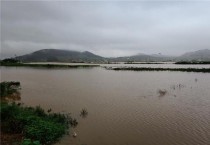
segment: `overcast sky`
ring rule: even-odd
[[[37,1],[28,2],[24,1],[13,1],[7,2],[1,2],[1,58],[10,57],[30,53],[37,50],[50,48],[83,51],[89,51],[98,55],[111,57],[116,56],[123,56],[132,55],[138,53],[154,54],[161,53],[165,55],[179,55],[189,51],[193,51],[201,49],[210,49],[210,2],[181,1],[177,2],[162,1],[133,2],[111,1],[107,2],[73,1],[54,2],[46,1],[45,2]]]

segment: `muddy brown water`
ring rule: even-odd
[[[210,74],[206,73],[170,72],[145,72],[119,71],[107,70],[101,67],[84,69],[54,69],[32,68],[1,67],[1,81],[20,81],[22,86],[21,95],[21,100],[26,105],[30,105],[34,106],[39,105],[46,109],[52,108],[54,112],[69,112],[79,121],[79,125],[75,128],[71,128],[71,133],[75,132],[79,135],[74,139],[71,134],[63,137],[57,145],[150,145],[210,145]],[[82,108],[86,108],[89,115],[85,118],[80,117],[80,112]],[[163,95],[159,95],[160,90],[168,91]]]

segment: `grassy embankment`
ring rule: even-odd
[[[210,68],[156,68],[140,67],[105,67],[106,69],[118,71],[174,71],[189,72],[199,72],[206,73],[210,73]]]
[[[69,114],[52,113],[50,108],[46,113],[40,106],[34,107],[23,106],[22,104],[18,103],[5,101],[5,98],[18,92],[20,88],[20,82],[3,82],[0,84],[1,90],[1,104],[0,108],[1,118],[1,144],[12,144],[31,145],[52,144],[59,140],[60,138],[68,132],[69,127],[77,125],[77,121],[69,116]]]

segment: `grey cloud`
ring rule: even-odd
[[[14,53],[20,55],[41,49],[48,48],[65,49],[83,51],[87,50],[103,56],[116,56],[129,55],[137,53],[159,53],[171,55],[177,55],[188,51],[192,51],[200,49],[205,49],[210,47],[210,43],[208,39],[210,38],[210,2],[124,2],[87,2],[83,1],[77,2],[73,1],[53,2],[42,2],[38,1],[28,2],[9,2],[3,1],[1,7],[1,39],[2,57],[14,56]]]

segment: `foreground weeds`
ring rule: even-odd
[[[1,116],[0,120],[1,124],[1,144],[12,144],[16,142],[23,145],[33,145],[50,144],[54,143],[60,139],[64,135],[68,133],[69,127],[75,127],[78,123],[76,119],[72,118],[69,114],[57,113],[53,113],[51,109],[46,112],[39,106],[34,107],[24,106],[20,103],[15,103],[14,100],[11,102],[4,99],[12,95],[16,94],[20,88],[20,82],[1,82],[1,99],[0,110]]]

